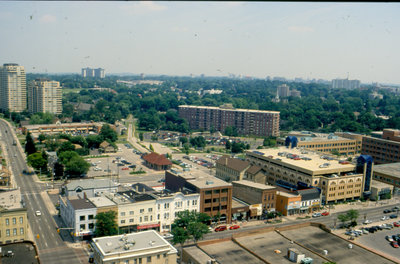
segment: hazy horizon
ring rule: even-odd
[[[0,64],[12,62],[25,66],[27,73],[79,73],[84,67],[105,68],[106,75],[123,73],[178,76],[201,75],[223,77],[232,74],[259,78],[276,77],[331,80],[337,78],[357,79],[364,83],[377,82],[391,84],[400,84],[400,75],[396,73],[400,65],[400,54],[398,50],[400,35],[400,3],[355,3],[221,2],[51,2],[7,1],[0,3],[0,33],[2,37]]]

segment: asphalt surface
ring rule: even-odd
[[[14,133],[4,120],[0,120],[1,139],[4,143],[6,147],[6,152],[9,158],[8,163],[11,167],[15,182],[21,191],[22,198],[25,203],[27,210],[27,214],[33,236],[39,251],[39,257],[42,263],[58,263],[63,264],[76,263],[80,262],[72,249],[68,247],[57,232],[56,225],[52,215],[49,212],[42,197],[42,193],[46,188],[45,184],[35,182],[33,176],[30,176],[22,174],[23,170],[28,168],[25,161],[25,156]],[[36,216],[35,211],[41,210],[41,216]],[[17,146],[12,145],[14,138],[17,142]]]

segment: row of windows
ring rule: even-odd
[[[221,200],[221,202],[225,202],[227,201],[227,197],[221,197],[221,199],[217,198],[209,199],[205,199],[205,203],[208,204],[206,203],[211,203],[211,201],[214,203],[219,203]]]
[[[221,189],[216,189],[214,190],[209,190],[205,191],[205,195],[209,195],[213,193],[214,194],[227,193],[228,191],[228,189],[224,189],[220,190]]]
[[[12,234],[13,236],[17,236],[18,235],[17,228],[13,228],[12,230]],[[10,237],[11,235],[11,229],[6,229],[6,237]],[[23,235],[24,233],[24,228],[20,228],[20,230],[19,235]],[[0,235],[1,237],[1,232]]]
[[[143,259],[146,259],[147,262],[145,263],[151,263],[153,259],[154,258],[161,259],[161,255],[159,253],[156,257],[154,256],[148,256],[144,258],[138,258],[131,260],[125,260],[122,263],[126,264],[141,264],[143,263]],[[165,253],[162,255],[164,259],[165,258],[167,257],[167,254]],[[111,264],[118,264],[115,262],[111,262]],[[122,262],[118,262],[119,263],[120,263]],[[166,261],[165,263],[167,263]]]
[[[221,206],[209,207],[205,207],[204,210],[206,212],[217,211],[221,210],[225,210],[227,209],[227,205],[223,205]]]
[[[85,221],[86,220],[86,216],[85,215],[81,215],[80,217],[80,221]],[[94,215],[88,215],[88,220],[93,220],[94,219]]]
[[[7,226],[10,225],[10,220],[11,219],[7,218],[5,219],[5,223]],[[13,217],[12,219],[12,223],[14,226],[17,222],[17,218]],[[19,217],[19,223],[22,224],[23,224],[23,217]]]

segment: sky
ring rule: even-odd
[[[232,74],[262,78],[278,76],[292,79],[296,77],[307,79],[327,79],[342,78],[357,79],[364,83],[374,82],[400,84],[400,3],[358,3],[266,2],[156,2],[53,1],[0,1],[0,63],[17,63],[24,66],[27,73],[79,73],[83,67],[104,68],[106,74],[123,73],[186,76],[190,75],[225,76]]]

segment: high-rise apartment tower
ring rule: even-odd
[[[37,79],[29,83],[28,88],[28,108],[29,112],[34,113],[41,112],[43,113],[48,112],[54,114],[62,114],[62,91],[59,82],[55,81],[51,81],[47,79]]]
[[[26,100],[26,76],[24,67],[14,63],[8,63],[0,67],[0,109],[4,111],[4,110],[8,110],[11,112],[21,112],[25,110],[27,105]]]

